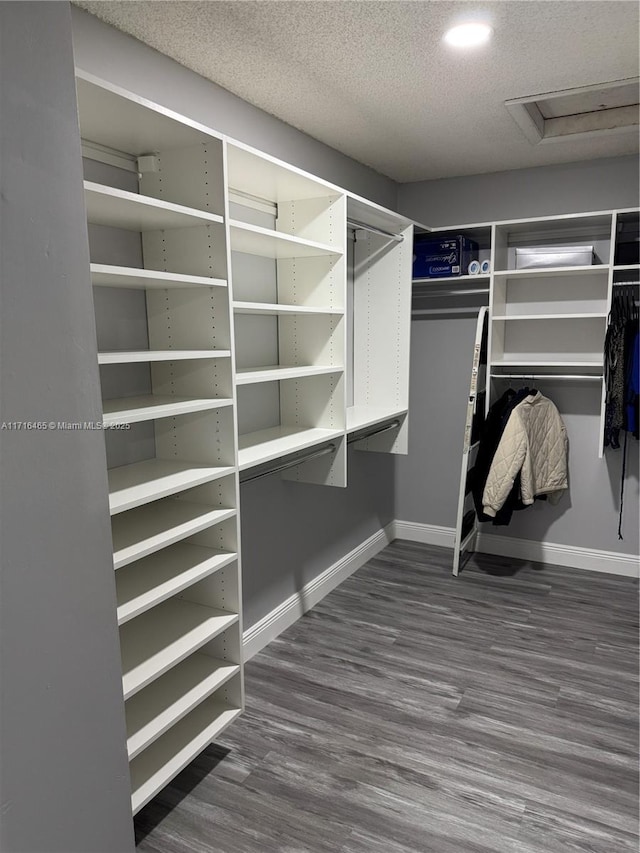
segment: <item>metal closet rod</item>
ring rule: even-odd
[[[442,297],[451,295],[460,296],[466,295],[485,294],[489,294],[489,288],[476,288],[454,289],[456,288],[426,290],[422,291],[414,287],[413,290],[413,298],[418,299],[425,297]]]
[[[347,224],[355,228],[369,231],[386,237],[396,242],[401,242],[405,239],[403,235],[386,231],[350,218],[347,218]]]
[[[368,431],[364,434],[360,433],[355,433],[351,436],[348,437],[347,442],[349,444],[366,439],[393,429],[395,429],[400,426],[400,421],[396,418],[394,421],[386,425]]]
[[[241,477],[239,482],[244,483],[274,474],[291,468],[308,461],[335,452],[336,446],[332,443],[318,450],[306,454],[297,458],[270,468],[262,472],[246,477]]]

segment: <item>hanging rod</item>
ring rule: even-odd
[[[348,225],[354,228],[366,230],[386,237],[396,242],[401,242],[405,239],[403,235],[397,234],[380,229],[374,226],[369,225],[353,219],[347,218],[347,225]]]
[[[306,454],[288,462],[274,466],[265,471],[245,477],[240,477],[240,482],[244,483],[277,473],[311,460],[335,452],[336,446],[332,443],[318,450]]]
[[[362,432],[357,432],[347,438],[347,443],[349,444],[366,439],[396,428],[400,426],[400,421],[396,419],[392,422],[383,426],[374,428],[362,434]]]
[[[584,374],[531,374],[527,373],[515,374],[499,374],[491,373],[490,376],[494,379],[540,380],[557,380],[555,379],[566,380],[600,381],[604,378],[602,375]]]
[[[444,288],[437,289],[417,290],[414,286],[413,291],[413,298],[418,299],[425,297],[441,297],[451,295],[457,296],[461,295],[489,294],[489,287],[479,288],[471,288],[459,289],[453,288],[442,289]]]

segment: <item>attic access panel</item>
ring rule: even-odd
[[[626,79],[505,101],[505,106],[530,142],[534,144],[593,137],[608,134],[628,132],[638,133],[639,120],[639,77]]]

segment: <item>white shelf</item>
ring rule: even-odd
[[[387,232],[398,234],[414,224],[412,220],[347,190],[347,218]]]
[[[355,432],[379,424],[397,417],[399,418],[407,413],[407,408],[399,409],[379,407],[359,406],[352,406],[347,408],[346,416],[347,432]]]
[[[174,289],[208,287],[227,287],[226,279],[213,278],[129,267],[91,263],[90,267],[92,284],[96,286],[132,289]]]
[[[217,409],[232,406],[234,401],[230,398],[212,399],[203,399],[166,395],[145,395],[143,396],[103,400],[103,423],[107,426],[139,422]]]
[[[126,700],[206,643],[238,621],[238,616],[218,609],[175,598],[158,605],[120,628],[120,641],[123,676],[123,693]]]
[[[232,722],[240,715],[241,710],[216,699],[215,695],[200,704],[189,714],[173,726],[161,737],[131,762],[132,800],[132,812],[136,813],[191,761],[217,737]]]
[[[222,509],[180,499],[166,498],[112,517],[112,533],[114,556],[114,568],[118,569],[211,526],[232,517],[237,513],[234,509]]]
[[[190,463],[153,459],[145,461],[110,469],[108,473],[109,485],[109,507],[112,515],[143,505],[150,502],[214,480],[234,472],[234,466],[204,466]]]
[[[331,440],[341,438],[344,434],[342,430],[315,428],[291,428],[279,426],[242,435],[238,439],[238,447],[239,469],[244,470],[317,445],[322,444]]]
[[[274,365],[256,368],[245,368],[237,370],[236,385],[244,385],[257,383],[309,377],[343,372],[343,368],[330,366],[302,366],[298,367]]]
[[[344,314],[344,310],[325,307],[313,307],[307,306],[275,304],[255,302],[245,302],[237,301],[233,303],[233,309],[235,313],[261,315],[342,315]]]
[[[602,382],[603,378],[603,374],[591,374],[587,373],[579,374],[574,373],[572,374],[549,372],[543,374],[532,374],[524,370],[516,374],[508,373],[492,373],[490,378],[495,379],[515,378],[522,379],[544,379],[545,381],[556,380],[585,381],[591,381]]]
[[[232,251],[278,259],[323,256],[340,256],[344,252],[329,245],[292,236],[265,228],[232,220],[229,222]]]
[[[81,135],[83,139],[132,155],[139,156],[158,151],[194,146],[220,138],[216,132],[186,117],[137,95],[123,90],[76,68],[76,84]]]
[[[228,143],[227,149],[229,184],[230,189],[269,200],[275,203],[293,200],[314,199],[322,197],[334,197],[342,193],[340,189],[321,180],[312,175],[234,140]]]
[[[143,350],[141,351],[119,351],[98,353],[98,364],[103,365],[166,362],[189,360],[205,360],[223,358],[230,358],[230,350]]]
[[[640,264],[626,264],[624,265],[615,265],[613,269],[615,273],[616,272],[631,271],[636,272],[640,271]]]
[[[511,368],[516,367],[526,369],[551,368],[549,369],[562,368],[582,368],[603,371],[603,359],[597,361],[591,360],[536,360],[530,359],[524,360],[498,359],[492,359],[491,363],[491,367],[507,367]]]
[[[202,653],[195,653],[132,698],[126,704],[127,748],[130,761],[146,748],[240,671],[239,665],[219,660]]]
[[[610,231],[611,221],[611,212],[574,213],[510,220],[501,220],[494,223],[497,227],[513,235],[540,236],[544,239],[567,235],[566,239],[576,240],[576,232],[582,235],[606,229]],[[464,231],[465,227],[459,229]]]
[[[602,275],[608,273],[609,269],[609,264],[598,264],[596,265],[589,265],[558,267],[536,268],[528,269],[496,270],[494,276],[498,278],[532,278],[556,276],[559,277],[567,277],[591,275]]]
[[[493,321],[540,320],[548,321],[546,320],[587,319],[594,319],[606,318],[607,314],[604,312],[585,312],[581,313],[551,313],[527,314],[493,315]]]
[[[222,216],[204,211],[198,210],[158,199],[84,180],[85,198],[89,223],[142,232],[202,225],[219,224],[223,222]]]
[[[116,573],[117,608],[118,624],[122,625],[137,616],[233,562],[237,559],[237,554],[181,542],[130,565]]]

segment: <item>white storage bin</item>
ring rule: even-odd
[[[593,265],[595,258],[594,248],[592,244],[585,246],[577,246],[517,247],[515,251],[516,269],[526,269],[554,267]]]

